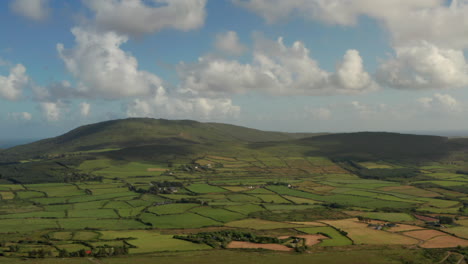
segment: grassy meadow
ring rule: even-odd
[[[346,142],[351,135],[324,135],[321,140],[282,134],[262,134],[257,131],[246,131],[242,140],[233,136],[227,127],[213,125],[209,130],[194,123],[194,134],[175,139],[168,136],[172,130],[182,131],[188,125],[183,122],[167,131],[159,131],[157,143],[146,145],[107,144],[100,139],[101,131],[83,140],[81,146],[71,136],[69,145],[44,150],[45,154],[22,158],[18,164],[0,166],[0,263],[19,263],[21,258],[35,259],[29,263],[90,263],[90,259],[99,258],[98,263],[129,263],[129,255],[134,263],[149,263],[153,260],[164,263],[213,263],[218,261],[248,263],[256,259],[256,263],[277,263],[310,261],[314,263],[436,263],[444,258],[446,252],[462,252],[468,245],[468,179],[467,172],[468,164],[461,151],[446,155],[448,150],[439,138],[415,138],[411,136],[391,135],[386,142],[361,133],[354,143]],[[227,249],[227,242],[273,244],[291,249],[290,254],[263,249]],[[301,236],[323,235],[316,244],[307,246]],[[213,243],[219,236],[219,232],[231,232],[225,241]],[[415,149],[404,153],[401,141]],[[366,137],[377,146],[360,145]],[[156,138],[143,132],[131,136]],[[38,177],[26,178],[32,170]],[[31,149],[40,149],[42,145],[34,144]],[[204,141],[208,136],[215,140],[208,143]],[[414,236],[414,229],[424,235]],[[22,146],[14,151],[26,151]],[[116,143],[125,138],[118,136]],[[58,156],[54,151],[66,153]]]

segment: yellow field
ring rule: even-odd
[[[321,221],[332,226],[348,232],[347,236],[353,240],[355,244],[377,244],[388,245],[395,244],[404,245],[417,244],[418,240],[395,233],[380,230],[376,230],[372,228],[368,227],[366,223],[359,222],[357,219],[354,218],[350,219]]]
[[[402,232],[406,231],[419,230],[424,229],[424,228],[417,226],[412,225],[398,224],[398,226],[393,227],[389,229],[388,230],[388,231],[393,232]]]
[[[405,232],[404,235],[416,238],[417,239],[424,240],[428,240],[435,237],[440,236],[444,236],[447,234],[436,230],[424,229],[425,230],[421,230]]]
[[[0,199],[7,200],[9,200],[14,199],[15,195],[13,192],[0,192]]]
[[[327,226],[326,224],[317,222],[290,222],[288,223],[300,225],[313,226]]]
[[[421,245],[421,247],[426,248],[450,248],[459,246],[463,247],[467,247],[468,245],[468,240],[462,239],[455,237],[447,235],[443,236],[438,236],[431,239],[425,242]]]

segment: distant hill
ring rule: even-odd
[[[222,142],[248,142],[281,141],[291,140],[315,136],[320,134],[306,133],[298,133],[268,132],[239,126],[216,123],[205,123],[188,120],[173,120],[142,118],[128,118],[130,119],[113,120],[79,127],[63,135],[53,138],[41,140],[33,143],[14,147],[1,152],[3,155],[29,157],[37,155],[96,150],[99,149],[109,149],[133,147],[158,144],[156,145],[202,144],[212,144]]]
[[[293,151],[295,155],[314,156],[319,155],[335,159],[348,158],[369,160],[376,159],[392,159],[396,160],[413,159],[437,159],[446,155],[452,150],[463,149],[468,145],[468,140],[456,139],[450,139],[446,137],[379,132],[364,132],[331,134],[270,132],[222,123],[206,123],[189,120],[174,120],[143,118],[130,118],[102,122],[79,127],[63,135],[7,149],[0,150],[0,162],[33,158],[39,156],[44,156],[75,152],[86,152],[100,150],[114,150],[107,154],[115,158],[134,157],[131,159],[149,159],[162,153],[167,154],[173,152],[179,155],[215,151],[221,148],[234,148],[255,150],[262,150],[272,154]]]
[[[324,156],[336,160],[378,160],[382,159],[404,161],[410,161],[438,159],[447,155],[452,151],[461,149],[465,149],[468,145],[468,141],[457,140],[444,137],[381,132],[358,132],[354,133],[345,133],[321,135],[299,139],[287,142],[256,142],[250,144],[250,148],[259,150],[276,149],[285,149],[294,145],[299,146],[304,149],[303,156]]]
[[[438,159],[448,154],[448,152],[455,149],[455,147],[448,138],[439,136],[416,135],[395,133],[379,132],[360,132],[356,133],[345,133],[341,134],[325,135],[315,138],[300,139],[301,144],[315,147],[319,150],[311,150],[309,154],[318,153],[335,159],[348,158],[368,160],[378,159],[395,160],[404,160],[406,159],[417,160]]]
[[[204,156],[211,155],[250,160],[260,157],[326,157],[340,164],[352,164],[356,161],[373,161],[384,160],[412,166],[421,162],[441,160],[454,155],[463,160],[468,149],[468,139],[451,139],[444,137],[378,132],[368,132],[328,134],[269,132],[234,125],[215,123],[205,123],[188,120],[173,120],[142,118],[131,118],[103,122],[80,127],[60,136],[6,149],[0,151],[0,181],[25,183],[52,182],[61,182],[71,177],[83,177],[83,173],[78,167],[86,160],[110,160],[119,164],[131,162],[144,162],[160,164],[188,164]]]

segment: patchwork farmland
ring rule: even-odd
[[[389,255],[382,255],[379,263],[392,263],[391,254],[416,263],[429,263],[442,260],[447,252],[466,255],[468,222],[467,198],[468,176],[463,172],[468,163],[463,161],[452,162],[456,157],[436,160],[407,162],[396,159],[367,159],[338,158],[322,153],[302,154],[310,146],[292,145],[291,141],[279,144],[218,142],[215,149],[197,145],[198,150],[174,154],[173,149],[167,152],[161,146],[145,147],[137,151],[114,148],[83,152],[69,150],[63,157],[45,156],[4,167],[0,181],[0,255],[11,260],[18,258],[105,258],[103,263],[117,263],[127,255],[160,254],[171,252],[177,256],[196,256],[202,251],[215,257],[220,250],[230,254],[259,252],[263,254],[325,254],[331,250],[360,252],[371,257],[369,250],[395,250]],[[25,166],[49,166],[43,175],[63,169],[72,176],[51,183],[42,178],[24,182],[24,177],[11,174],[15,165],[18,171]]]

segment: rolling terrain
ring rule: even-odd
[[[217,262],[226,253],[242,262],[262,253],[263,258],[283,263],[287,260],[348,263],[350,254],[356,259],[368,258],[368,263],[463,263],[468,248],[468,140],[392,133],[373,133],[317,134],[268,132],[225,124],[147,119],[127,119],[110,121],[81,127],[60,136],[0,151],[0,254],[12,261],[18,257],[41,258],[69,258],[70,263],[81,263],[79,257],[100,258],[102,263],[124,263],[130,258],[138,258],[141,263],[150,263],[152,258],[180,264],[183,258],[199,259],[203,263]]]

